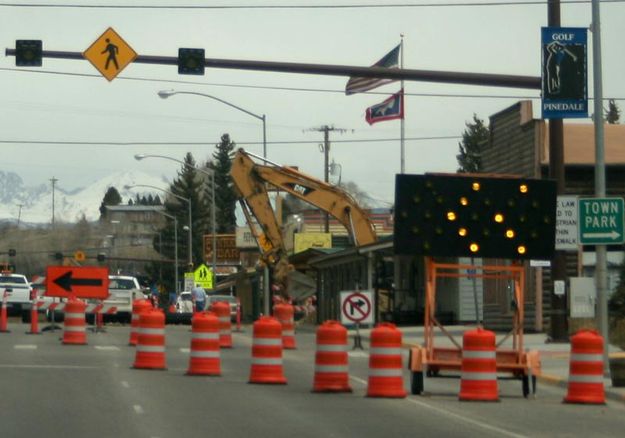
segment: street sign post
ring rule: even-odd
[[[624,207],[624,202],[623,198],[611,197],[613,198],[593,198],[579,199],[579,242],[583,245],[612,245],[623,244],[625,240]]]
[[[122,70],[137,58],[137,53],[110,27],[82,54],[84,58],[91,62],[94,66],[108,81],[112,81]]]
[[[81,266],[48,266],[46,272],[46,291],[45,296],[67,298],[71,296],[82,298],[106,299],[109,295],[109,273],[108,268],[103,267]]]

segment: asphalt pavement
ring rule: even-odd
[[[537,375],[537,382],[567,388],[570,362],[570,343],[558,343],[550,342],[546,333],[526,333],[523,337],[524,346],[525,350],[537,350],[540,355],[542,371]],[[405,348],[424,344],[423,326],[401,326],[397,328],[402,332],[402,341]],[[609,376],[604,376],[604,386],[606,399],[625,403],[625,387],[614,387]],[[462,346],[462,337],[464,332],[475,328],[475,326],[457,325],[453,326],[445,326],[445,330],[455,338],[458,343]],[[453,347],[454,345],[440,329],[435,328],[435,345],[439,347]],[[609,357],[625,357],[625,352],[616,346],[609,345]],[[359,332],[363,340],[369,340],[371,328],[361,328]],[[498,332],[496,338],[498,343],[506,335]],[[349,329],[350,337],[354,338],[357,330]],[[510,337],[503,346],[512,346]]]

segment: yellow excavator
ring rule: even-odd
[[[279,223],[269,198],[268,192],[274,190],[284,191],[322,210],[337,219],[348,231],[355,245],[364,245],[377,241],[375,229],[367,214],[348,193],[338,187],[304,174],[290,167],[279,165],[239,148],[233,159],[230,174],[238,194],[243,211],[252,233],[257,240],[263,261],[273,269],[273,283],[284,298],[288,298],[288,280],[289,264]],[[252,157],[265,163],[259,165]]]

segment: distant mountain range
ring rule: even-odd
[[[141,195],[150,193],[164,198],[164,194],[156,190],[145,188],[139,188],[127,190],[123,187],[140,184],[156,186],[164,189],[168,189],[169,183],[164,177],[160,178],[141,172],[117,172],[101,179],[86,187],[69,191],[64,190],[61,185],[56,186],[54,197],[55,220],[62,222],[76,222],[85,216],[88,221],[96,221],[99,217],[99,207],[108,188],[114,186],[121,195],[123,203],[127,203],[129,198],[134,199],[137,194]],[[52,216],[52,186],[43,184],[32,187],[25,186],[21,177],[17,173],[0,171],[0,221],[16,223],[19,219],[21,224],[37,224],[50,223]]]

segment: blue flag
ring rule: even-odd
[[[399,92],[393,95],[381,103],[369,107],[366,111],[366,120],[370,125],[378,122],[397,119],[404,119],[404,101],[403,88]]]

